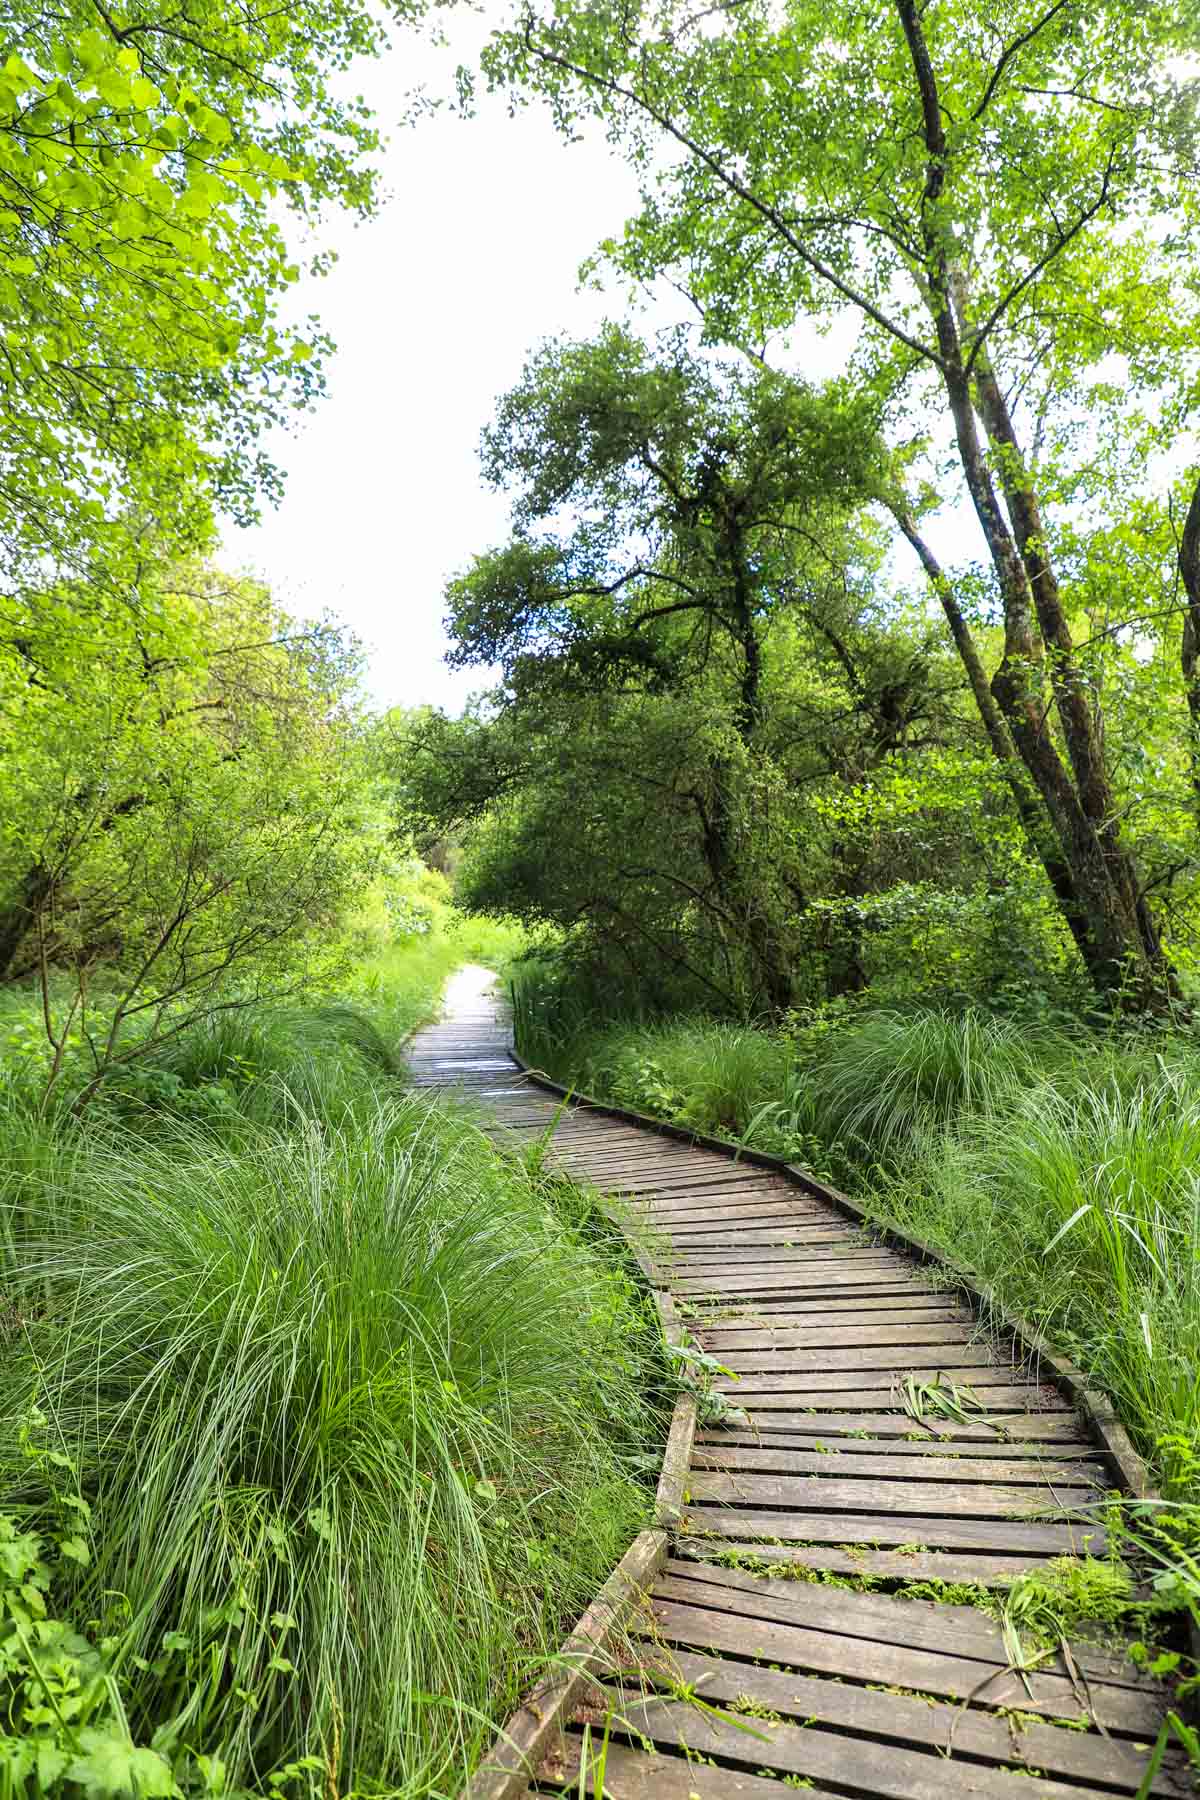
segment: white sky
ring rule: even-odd
[[[447,576],[506,533],[507,501],[483,489],[475,460],[479,433],[537,341],[560,330],[586,337],[604,318],[624,315],[623,297],[576,291],[578,265],[636,208],[636,186],[628,169],[600,140],[564,144],[541,108],[508,117],[506,100],[483,97],[473,122],[438,114],[409,129],[397,126],[406,92],[420,81],[446,92],[459,55],[401,35],[390,57],[362,67],[356,81],[392,138],[382,168],[389,201],[365,226],[334,217],[321,238],[340,253],[334,272],[293,289],[299,316],[315,309],[339,347],[327,367],[328,395],[295,434],[275,439],[271,450],[287,473],[286,497],[255,529],[226,529],[224,560],[265,577],[280,603],[304,617],[329,609],[349,623],[370,648],[369,689],[376,704],[433,702],[454,710],[486,681],[481,671],[453,673],[443,665],[442,592]],[[456,40],[481,31],[479,20],[454,16]]]

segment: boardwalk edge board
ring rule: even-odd
[[[686,1486],[690,1468],[697,1421],[698,1404],[695,1394],[681,1394],[676,1401],[665,1449],[655,1505],[655,1525],[671,1531],[679,1526],[683,1516]]]
[[[584,1687],[601,1666],[606,1643],[649,1593],[650,1586],[666,1564],[669,1548],[668,1532],[658,1528],[641,1531],[631,1544],[559,1651],[553,1673],[512,1715],[484,1759],[463,1788],[461,1800],[513,1800],[524,1793],[544,1755],[553,1746]]]

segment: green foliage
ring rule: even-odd
[[[280,304],[299,272],[281,222],[288,206],[312,222],[329,202],[369,212],[374,198],[368,159],[379,141],[362,101],[346,98],[341,72],[385,41],[376,15],[355,1],[230,9],[212,0],[191,6],[186,23],[149,0],[116,14],[78,2],[47,11],[23,1],[7,10],[0,74],[0,310],[5,326],[0,382],[0,452],[9,475],[0,504],[0,543],[7,574],[41,568],[128,570],[146,517],[178,547],[206,537],[213,499],[245,517],[254,515],[257,490],[278,488],[278,474],[258,444],[263,433],[319,394],[325,340],[311,318],[298,328],[281,323]]]
[[[74,1627],[51,1614],[50,1591],[68,1553],[60,1548],[56,1557],[36,1531],[22,1530],[11,1514],[0,1513],[0,1794],[7,1800],[34,1793],[49,1800],[87,1795],[99,1800],[128,1796],[146,1800],[179,1793],[170,1764],[158,1752],[131,1739],[116,1687],[100,1653]],[[76,1560],[88,1554],[83,1538],[66,1539]]]
[[[1139,1596],[1129,1567],[1116,1558],[1104,1560],[1088,1556],[1053,1558],[1042,1568],[1014,1578],[991,1604],[1005,1628],[1007,1641],[1017,1667],[1022,1666],[1021,1639],[1030,1639],[1035,1645],[1056,1647],[1063,1639],[1071,1640],[1086,1626],[1112,1627],[1129,1616]]]
[[[448,588],[455,661],[501,668],[502,688],[458,722],[431,713],[408,720],[395,741],[397,812],[420,845],[467,833],[455,887],[464,906],[570,932],[577,960],[590,960],[611,981],[635,973],[655,1007],[707,1005],[735,1014],[780,1013],[818,988],[862,985],[875,889],[949,868],[972,884],[973,797],[952,788],[930,747],[970,737],[959,715],[959,681],[921,611],[876,593],[881,540],[861,507],[870,490],[876,428],[869,401],[832,383],[817,388],[697,356],[677,332],[651,347],[611,325],[591,343],[552,343],[536,352],[484,438],[484,473],[512,494],[513,540],[477,558]],[[997,851],[997,869],[1014,863],[1011,842]]]
[[[548,0],[501,24],[481,61],[488,82],[548,100],[564,135],[595,119],[633,168],[640,210],[595,259],[638,286],[667,281],[688,296],[708,344],[737,347],[761,365],[846,367],[854,397],[874,396],[886,446],[873,499],[917,557],[930,596],[944,614],[1000,779],[1008,789],[1029,858],[1044,872],[1096,990],[1116,1005],[1161,1006],[1176,986],[1157,941],[1160,926],[1189,970],[1195,960],[1196,662],[1200,570],[1181,560],[1191,602],[1181,644],[1175,451],[1193,456],[1196,407],[1197,114],[1194,13],[1168,3],[1048,8],[1028,0],[950,1],[933,13],[907,0],[868,11],[756,0],[715,16],[676,0],[594,5],[590,0]],[[979,527],[986,569],[967,552],[951,567],[938,558],[938,507],[966,500]],[[836,350],[817,341],[834,326]]]
[[[331,627],[296,627],[255,583],[224,580],[205,566],[165,566],[148,555],[140,585],[117,600],[82,584],[0,603],[0,746],[4,754],[4,805],[0,836],[0,980],[32,974],[41,990],[40,1081],[47,1096],[62,1083],[78,1101],[152,1044],[202,1017],[328,974],[339,958],[336,923],[378,854],[367,824],[370,776],[356,705],[355,650]]]
[[[12,1451],[21,1396],[38,1392],[48,1454],[77,1464],[94,1528],[90,1559],[63,1574],[63,1598],[72,1615],[97,1618],[113,1649],[130,1724],[168,1758],[194,1746],[219,1755],[234,1785],[308,1754],[341,1783],[381,1781],[413,1796],[452,1780],[635,1529],[643,1501],[631,1473],[648,1422],[638,1390],[656,1335],[636,1296],[518,1170],[499,1161],[471,1127],[410,1101],[363,1102],[350,1118],[327,1103],[319,1114],[218,1131],[162,1118],[150,1138],[107,1132],[97,1114],[85,1140],[61,1151],[51,1185],[30,1168],[15,1204],[5,1303],[25,1320],[25,1333],[5,1346],[4,1503],[41,1532],[57,1514],[56,1484]]]
[[[997,1112],[1041,1068],[1050,1040],[1033,1034],[1028,1026],[974,1011],[905,1013],[873,1010],[831,1039],[820,1061],[808,1074],[808,1089],[816,1123],[825,1138],[850,1143],[860,1156],[887,1159],[910,1150],[915,1140],[969,1110],[974,1114]]]
[[[962,1112],[946,1135],[921,1144],[906,1174],[883,1190],[875,1203],[901,1223],[951,1250],[956,1259],[978,1269],[1008,1304],[1038,1321],[1111,1392],[1133,1437],[1170,1486],[1191,1491],[1200,1426],[1193,1373],[1200,1346],[1200,1296],[1195,1279],[1198,1219],[1195,1177],[1200,1122],[1195,1101],[1194,1051],[1187,1042],[1171,1047],[1170,1063],[1146,1047],[1106,1051],[1098,1044],[1076,1062],[1068,1045],[1057,1046],[1060,1069],[1011,1094],[1004,1110]]]
[[[839,1026],[838,1008],[804,1023],[796,1018],[786,1035],[699,1017],[608,1020],[569,983],[556,982],[554,969],[531,961],[514,968],[512,993],[516,1042],[526,1060],[583,1091],[700,1131],[742,1141],[834,1177],[842,1149],[816,1137],[807,1073]]]

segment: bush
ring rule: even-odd
[[[821,1059],[809,1072],[814,1120],[825,1139],[842,1139],[870,1158],[893,1158],[914,1144],[921,1135],[956,1118],[961,1112],[990,1113],[1039,1072],[1039,1065],[1051,1054],[1051,1037],[971,1009],[958,1013],[938,1011],[907,1014],[886,1011],[870,1012],[830,1040]]]
[[[105,1661],[96,1648],[69,1623],[52,1615],[50,1595],[53,1577],[64,1558],[34,1532],[23,1531],[9,1514],[0,1513],[0,1794],[7,1800],[36,1794],[43,1800],[56,1800],[60,1796],[138,1796],[142,1800],[178,1793],[171,1766],[154,1750],[131,1739]],[[86,1554],[83,1538],[76,1535],[62,1539],[74,1557]]]
[[[19,1196],[10,1295],[25,1324],[6,1355],[4,1444],[16,1442],[15,1407],[37,1391],[55,1450],[79,1466],[96,1531],[92,1564],[73,1569],[64,1602],[118,1641],[131,1726],[165,1754],[197,1744],[220,1756],[235,1784],[309,1753],[343,1787],[381,1783],[415,1796],[452,1781],[637,1528],[644,1496],[630,1476],[649,1424],[639,1386],[653,1336],[630,1286],[549,1210],[545,1195],[462,1122],[401,1099],[341,1127],[314,1119],[294,1130],[244,1126],[236,1140],[166,1119],[147,1142],[92,1124],[86,1159],[60,1162],[52,1207],[33,1174]],[[8,1458],[0,1502],[38,1529],[51,1499],[26,1460]]]
[[[878,1196],[882,1210],[977,1269],[1013,1308],[1035,1319],[1112,1393],[1127,1427],[1167,1484],[1194,1493],[1200,1465],[1200,1209],[1200,1092],[1185,1070],[1144,1057],[1140,1082],[1131,1081],[1131,1057],[1123,1056],[1115,1078],[1101,1067],[1095,1087],[1085,1084],[1076,1065],[1017,1094],[1005,1111],[965,1113],[952,1131],[929,1143],[909,1173]]]

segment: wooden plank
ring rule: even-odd
[[[838,1782],[848,1775],[846,1739],[838,1732],[782,1721],[742,1720],[673,1700],[642,1699],[627,1689],[618,1703],[627,1729],[668,1747],[685,1744],[695,1756],[720,1756],[731,1762],[768,1767],[779,1773]],[[965,1776],[960,1791],[977,1800],[1012,1800],[1012,1770],[987,1763],[972,1763],[968,1775],[962,1764],[948,1777],[946,1760],[932,1751],[877,1742],[862,1735],[854,1740],[852,1771],[854,1788],[883,1800],[944,1800],[950,1783],[959,1788],[958,1774]],[[1035,1785],[1036,1800],[1082,1800],[1079,1787],[1039,1773]]]
[[[740,1376],[744,1385],[751,1379],[777,1372],[781,1377],[825,1370],[909,1371],[915,1362],[929,1363],[931,1351],[937,1354],[939,1371],[958,1381],[958,1385],[974,1385],[971,1370],[1002,1369],[1011,1380],[1022,1373],[1009,1362],[1001,1362],[992,1346],[958,1340],[947,1344],[912,1342],[840,1346],[824,1345],[810,1349],[782,1348],[775,1353],[721,1350],[720,1362]]]
[[[857,1592],[768,1577],[735,1568],[704,1565],[671,1556],[656,1582],[654,1592],[665,1596],[669,1586],[677,1598],[713,1609],[727,1610],[920,1648],[944,1650],[1002,1668],[1009,1666],[1009,1650],[1000,1626],[976,1607],[866,1592]],[[1091,1644],[1081,1643],[1071,1646],[1077,1665],[1091,1678],[1161,1697],[1162,1688],[1125,1656]],[[1044,1672],[1067,1677],[1069,1672],[1059,1659],[1040,1664]]]
[[[738,1186],[728,1183],[667,1189],[654,1185],[645,1189],[643,1202],[654,1216],[685,1225],[690,1218],[703,1225],[726,1216],[733,1221],[744,1219],[752,1212],[758,1212],[763,1218],[821,1222],[823,1215],[798,1205],[787,1196],[759,1190],[751,1182]],[[612,1191],[638,1194],[643,1191],[627,1182],[612,1181],[608,1184]]]
[[[760,1409],[776,1405],[796,1409],[802,1406],[828,1404],[825,1396],[853,1390],[882,1396],[882,1405],[901,1407],[894,1371],[836,1370],[803,1370],[793,1374],[750,1374],[738,1380],[716,1375],[713,1379],[714,1390],[731,1395],[736,1393],[746,1405],[752,1396],[754,1406]],[[1015,1380],[1010,1369],[984,1369],[958,1370],[963,1378],[957,1386],[968,1386],[988,1408],[1002,1409],[1032,1403],[1040,1410],[1073,1411],[1056,1391],[1031,1381]],[[933,1382],[946,1375],[953,1380],[955,1370],[942,1363],[917,1365],[908,1370],[917,1380]],[[923,1415],[916,1423],[927,1423],[929,1415]]]
[[[698,1442],[693,1447],[691,1465],[694,1471],[734,1470],[799,1475],[803,1474],[927,1479],[969,1484],[979,1482],[1024,1482],[1095,1490],[1108,1486],[1103,1463],[1086,1461],[1051,1461],[1033,1457],[1000,1459],[984,1455],[970,1457],[906,1454],[910,1447],[901,1443],[888,1444],[881,1453],[870,1454],[857,1444],[806,1451],[744,1443],[725,1446]]]
[[[822,1231],[812,1234],[800,1241],[791,1240],[769,1248],[734,1245],[714,1253],[698,1255],[672,1231],[668,1233],[671,1247],[663,1252],[664,1267],[669,1268],[675,1283],[716,1280],[718,1287],[723,1277],[734,1274],[786,1272],[794,1266],[799,1269],[809,1268],[815,1259],[840,1254],[843,1249],[857,1247],[857,1239],[846,1234]]]
[[[740,1658],[787,1665],[808,1673],[905,1688],[990,1709],[1008,1707],[1047,1718],[1078,1719],[1083,1709],[1078,1692],[1068,1679],[1035,1671],[1018,1672],[999,1667],[984,1690],[980,1685],[990,1666],[945,1651],[917,1648],[811,1628],[737,1616],[666,1599],[654,1599],[651,1605],[655,1638],[686,1649],[709,1648]],[[1156,1736],[1160,1714],[1158,1696],[1096,1682],[1091,1695],[1093,1717],[1108,1730],[1137,1738]]]
[[[608,1184],[611,1190],[631,1193],[657,1217],[701,1228],[713,1220],[719,1221],[726,1212],[733,1221],[744,1220],[750,1211],[758,1210],[767,1219],[814,1223],[829,1223],[827,1215],[797,1204],[787,1196],[760,1190],[751,1182],[740,1184],[725,1183],[665,1190],[655,1184],[641,1191],[627,1183],[613,1181]]]
[[[926,1515],[840,1512],[830,1516],[694,1503],[689,1504],[683,1525],[692,1536],[710,1531],[722,1537],[743,1540],[836,1544],[861,1543],[886,1548],[909,1544],[931,1548],[1028,1553],[1032,1555],[1105,1555],[1107,1539],[1102,1528],[1085,1525],[961,1518],[936,1518]]]
[[[582,1790],[592,1795],[602,1785],[604,1800],[781,1800],[780,1784],[774,1778],[721,1767],[690,1763],[684,1758],[638,1751],[617,1741],[602,1746],[602,1729],[590,1737],[586,1769],[580,1773],[580,1759],[584,1752],[583,1734],[573,1731],[565,1736],[566,1757],[559,1774],[552,1771],[546,1780],[539,1782],[539,1792],[556,1791],[578,1796]],[[833,1800],[832,1790],[815,1787],[804,1790],[818,1800]]]
[[[696,1245],[684,1235],[679,1237],[673,1228],[670,1234],[679,1246],[673,1253],[673,1261],[679,1274],[685,1274],[692,1269],[704,1274],[714,1268],[760,1265],[770,1267],[782,1262],[802,1261],[815,1249],[827,1244],[850,1245],[859,1243],[858,1235],[837,1227],[804,1225],[787,1227],[795,1236],[780,1234],[775,1241],[767,1245],[751,1244],[736,1238],[721,1246]]]
[[[861,1252],[845,1252],[835,1256],[812,1257],[801,1269],[782,1269],[778,1273],[740,1274],[735,1272],[714,1274],[711,1279],[691,1278],[673,1284],[682,1296],[701,1294],[736,1297],[748,1294],[812,1291],[847,1278],[878,1283],[881,1278],[893,1280],[892,1267],[886,1255]]]
[[[664,1191],[680,1186],[723,1184],[735,1187],[747,1186],[761,1192],[776,1192],[787,1198],[791,1197],[784,1185],[766,1178],[755,1170],[744,1170],[735,1164],[713,1163],[709,1158],[667,1154],[650,1155],[615,1150],[607,1154],[601,1149],[581,1147],[577,1155],[590,1166],[602,1171],[610,1178],[616,1178],[622,1173],[638,1183],[661,1184]],[[797,1197],[808,1206],[819,1206],[820,1202]]]
[[[688,1684],[706,1704],[738,1706],[750,1691],[759,1705],[790,1718],[830,1725],[843,1732],[925,1746],[943,1756],[949,1746],[957,1758],[980,1758],[1024,1771],[1034,1769],[1124,1792],[1137,1792],[1146,1766],[1147,1752],[1131,1743],[1028,1719],[1017,1725],[983,1711],[831,1681],[756,1667],[749,1675],[745,1664],[678,1650],[645,1656],[641,1672],[651,1681]],[[1183,1798],[1189,1791],[1185,1773],[1177,1764],[1161,1772],[1151,1792]],[[955,1771],[943,1762],[944,1778],[952,1782]]]
[[[856,1267],[851,1263],[827,1264],[804,1277],[791,1276],[777,1284],[763,1283],[762,1288],[789,1302],[797,1298],[854,1289],[873,1294],[882,1295],[910,1292],[919,1287],[921,1277],[904,1269],[892,1270],[875,1265]],[[723,1291],[717,1288],[698,1284],[691,1289],[681,1288],[682,1296],[700,1303],[726,1300],[741,1303],[751,1296],[755,1305],[763,1304],[764,1294],[753,1290],[733,1289]]]
[[[1107,1467],[1098,1448],[1077,1428],[1077,1441],[1047,1443],[1011,1438],[1000,1441],[993,1432],[984,1440],[922,1438],[903,1434],[875,1438],[855,1432],[843,1434],[827,1431],[823,1436],[812,1430],[759,1430],[725,1425],[696,1432],[696,1443],[704,1448],[748,1446],[768,1454],[804,1451],[821,1453],[929,1457],[947,1456],[968,1480],[974,1461],[998,1456],[1034,1462],[1049,1458],[1095,1461],[1098,1468]]]
[[[715,1535],[702,1538],[680,1538],[675,1547],[677,1554],[705,1564],[718,1555],[764,1571],[783,1572],[793,1571],[806,1580],[820,1579],[823,1573],[901,1583],[932,1581],[969,1584],[1001,1590],[1032,1569],[1049,1566],[1049,1560],[1022,1553],[932,1550],[911,1546],[885,1550],[859,1544],[831,1545],[790,1545],[728,1539]]]
[[[724,1190],[737,1197],[754,1198],[784,1205],[795,1210],[797,1216],[815,1219],[836,1220],[839,1216],[820,1202],[767,1180],[753,1171],[716,1171],[680,1172],[676,1175],[646,1171],[647,1195],[665,1207],[678,1206]]]
[[[893,1325],[910,1319],[924,1323],[939,1320],[963,1325],[977,1331],[980,1327],[978,1319],[966,1306],[940,1297],[934,1292],[926,1291],[893,1298],[857,1298],[853,1296],[797,1301],[791,1309],[745,1307],[745,1319],[709,1328],[714,1332],[734,1334],[747,1330],[766,1331],[794,1329],[802,1330],[823,1324],[832,1328],[844,1321],[852,1327],[855,1323]]]
[[[924,1313],[942,1306],[936,1291],[921,1275],[907,1273],[900,1278],[873,1283],[870,1289],[856,1287],[851,1290],[830,1289],[776,1296],[744,1296],[730,1302],[724,1317],[712,1319],[712,1327],[724,1329],[769,1329],[778,1323],[851,1313],[866,1314],[872,1308],[890,1313]],[[959,1317],[974,1317],[961,1312]]]
[[[990,1412],[971,1423],[940,1426],[929,1419],[920,1427],[904,1413],[888,1411],[876,1401],[874,1405],[852,1406],[845,1393],[835,1397],[838,1406],[846,1405],[846,1410],[828,1411],[817,1407],[768,1409],[756,1403],[740,1406],[758,1431],[782,1431],[818,1432],[825,1439],[866,1434],[876,1438],[921,1439],[922,1430],[927,1441],[951,1445],[957,1450],[963,1442],[984,1443],[993,1449],[1002,1444],[1006,1452],[1013,1440],[1038,1440],[1048,1443],[1074,1443],[1094,1449],[1071,1409],[1033,1413],[1008,1408]]]
[[[697,1417],[697,1398],[691,1394],[681,1394],[675,1404],[656,1495],[654,1522],[659,1528],[671,1530],[679,1524],[682,1517]]]
[[[1096,1511],[1102,1496],[1073,1488],[1053,1491],[1047,1484],[1024,1486],[995,1483],[963,1484],[954,1480],[857,1477],[843,1479],[834,1475],[782,1475],[743,1471],[718,1472],[696,1469],[688,1480],[692,1502],[785,1509],[790,1513],[813,1510],[830,1517],[842,1512],[929,1515],[939,1523],[946,1518],[973,1517],[997,1519],[1033,1518],[1082,1521],[1087,1527],[1099,1523]]]
[[[679,1229],[681,1223],[694,1218],[707,1226],[714,1220],[735,1229],[740,1221],[756,1227],[794,1217],[786,1203],[751,1201],[739,1206],[726,1204],[726,1197],[719,1195],[718,1200],[704,1210],[686,1215],[686,1219],[674,1218],[657,1208],[644,1208],[644,1216],[666,1231],[673,1233]],[[623,1195],[626,1190],[615,1187],[609,1191]]]
[[[779,1188],[766,1188],[750,1180],[742,1183],[727,1183],[723,1186],[705,1186],[701,1195],[691,1195],[685,1190],[675,1193],[652,1190],[641,1197],[650,1206],[661,1206],[667,1211],[700,1206],[726,1192],[731,1201],[763,1201],[768,1206],[785,1206],[789,1216],[810,1224],[834,1224],[856,1231],[860,1228],[818,1201],[809,1201],[800,1193],[787,1193]]]
[[[978,1327],[936,1317],[930,1322],[903,1321],[891,1324],[848,1324],[839,1318],[798,1327],[740,1331],[723,1327],[704,1327],[698,1335],[705,1347],[716,1353],[733,1353],[863,1346],[918,1345],[965,1345],[980,1342]]]

